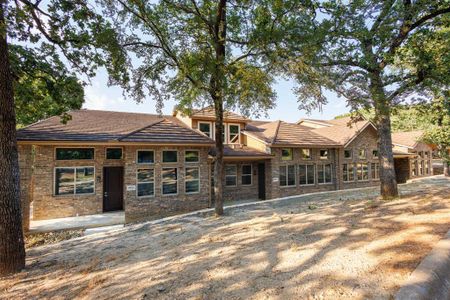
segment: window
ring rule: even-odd
[[[355,178],[354,173],[354,168],[353,164],[343,164],[343,181],[346,182],[354,181]]]
[[[178,154],[176,150],[164,150],[163,153],[163,157],[162,159],[163,163],[176,163],[178,161],[177,154]]]
[[[212,124],[209,122],[199,122],[198,125],[199,131],[210,138],[213,138],[212,129]]]
[[[378,150],[373,150],[372,153],[372,158],[376,159],[376,158],[380,157],[378,155]]]
[[[61,195],[84,194],[93,194],[95,186],[94,173],[94,167],[59,167],[55,169],[55,195]]]
[[[280,186],[295,186],[295,165],[289,165],[285,166],[280,166],[279,171],[280,172],[279,175]]]
[[[113,159],[111,160],[118,159],[122,159],[122,148],[107,148],[106,151],[106,159]]]
[[[177,194],[177,174],[178,169],[176,168],[163,168],[162,171],[162,194],[164,195],[168,195]]]
[[[331,183],[332,181],[332,177],[331,168],[332,170],[331,164],[324,164],[322,165],[318,165],[318,183],[320,184],[324,184]]]
[[[365,149],[359,149],[358,155],[359,159],[366,159],[367,156],[366,151]]]
[[[425,174],[428,174],[426,175],[430,174],[429,162],[427,159],[425,162]]]
[[[380,167],[379,163],[371,163],[371,167],[372,179],[379,179],[379,165]]]
[[[419,175],[424,175],[424,161],[422,161],[424,160],[420,161],[419,166]]]
[[[293,158],[293,149],[291,148],[284,148],[281,150],[282,154],[282,160],[292,160]]]
[[[186,167],[185,182],[185,192],[188,194],[193,193],[197,193],[199,192],[200,184],[200,175],[199,168],[197,167]]]
[[[154,196],[154,169],[151,169],[147,168],[145,169],[138,169],[137,172],[137,196],[140,197],[150,196]]]
[[[357,168],[357,179],[360,181],[365,181],[369,179],[368,176],[368,164],[366,163],[358,163]]]
[[[192,162],[199,162],[199,151],[195,150],[186,150],[185,153],[185,162],[191,163]]]
[[[240,142],[240,127],[239,125],[229,124],[228,127],[228,131],[229,143],[231,144],[235,144]]]
[[[424,158],[424,153],[425,152],[421,151],[420,150],[419,155],[421,158]]]
[[[313,185],[315,182],[315,176],[314,165],[299,165],[299,184],[302,185]]]
[[[302,149],[300,150],[302,159],[306,160],[310,160],[312,158],[311,153],[311,149]]]
[[[252,165],[242,165],[242,173],[241,177],[242,185],[252,185]]]
[[[237,184],[237,166],[235,165],[225,165],[225,185],[228,186],[236,186]]]
[[[94,148],[57,148],[56,151],[56,160],[90,160],[94,159]]]
[[[138,150],[137,153],[137,163],[140,164],[148,163],[150,164],[154,163],[154,151],[144,150]]]
[[[412,176],[417,176],[417,169],[416,160],[411,160],[411,168]]]
[[[344,158],[347,159],[351,159],[352,157],[352,150],[350,149],[345,149],[344,152]]]
[[[328,159],[328,155],[329,153],[328,149],[321,149],[319,153],[320,153],[320,159]]]

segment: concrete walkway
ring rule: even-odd
[[[118,212],[112,212],[100,214],[83,216],[62,218],[52,219],[48,220],[32,221],[30,223],[30,231],[31,233],[56,231],[63,230],[84,229],[87,228],[92,228],[116,225],[125,224],[125,216],[123,211]]]

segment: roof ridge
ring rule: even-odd
[[[163,119],[154,122],[141,128],[135,130],[117,139],[119,141],[123,140],[123,139],[128,137],[138,132],[148,128],[161,122],[167,119],[165,118],[161,118]]]

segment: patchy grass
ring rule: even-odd
[[[72,230],[62,231],[43,233],[30,233],[25,236],[25,247],[28,249],[39,246],[57,243],[62,241],[67,240],[74,238],[83,236],[84,230],[80,229],[81,230]]]

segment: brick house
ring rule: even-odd
[[[31,202],[33,219],[38,220],[100,213],[119,210],[124,210],[126,222],[151,219],[209,207],[214,199],[213,190],[214,125],[215,117],[213,109],[207,108],[194,111],[190,116],[175,111],[172,116],[87,110],[71,111],[72,119],[66,124],[61,123],[59,117],[53,117],[18,130],[19,159],[21,182],[21,195],[24,213],[24,227],[28,228]],[[262,200],[313,192],[377,185],[379,181],[379,167],[377,145],[377,131],[370,121],[361,119],[350,124],[349,118],[328,121],[304,119],[295,124],[281,121],[255,121],[227,111],[224,118],[225,163],[224,200]]]

